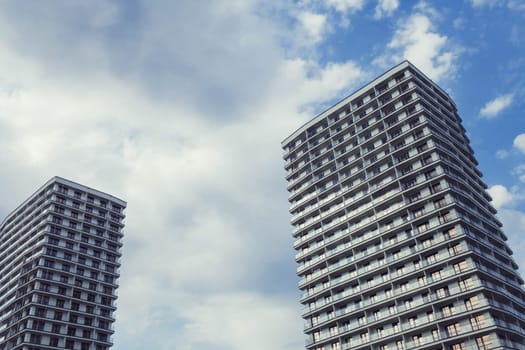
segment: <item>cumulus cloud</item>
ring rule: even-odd
[[[380,19],[387,16],[391,16],[395,10],[399,7],[399,0],[379,0],[376,6],[374,16],[375,19]]]
[[[301,24],[303,30],[306,35],[305,42],[309,45],[314,45],[318,43],[323,40],[323,36],[327,30],[327,16],[323,14],[314,13],[305,11],[298,13],[298,19]]]
[[[360,10],[363,6],[364,4],[364,0],[325,0],[327,5],[334,8],[338,11],[342,13],[353,12]]]
[[[510,154],[510,152],[506,150],[502,149],[500,150],[498,150],[495,155],[497,159],[503,159],[507,158]]]
[[[470,0],[471,5],[476,8],[477,8],[486,7],[484,6],[492,7],[500,3],[500,0]]]
[[[513,146],[522,153],[524,153],[525,155],[525,132],[524,134],[520,134],[516,136],[513,142]]]
[[[525,182],[525,164],[520,164],[513,169],[513,174],[517,176],[521,182]]]
[[[508,8],[512,10],[517,10],[521,11],[525,10],[525,4],[523,1],[519,0],[509,0],[507,4]]]
[[[515,209],[502,208],[498,210],[498,216],[503,225],[503,230],[508,238],[508,244],[512,249],[514,253],[514,257],[519,260],[517,262],[519,266],[521,266],[520,272],[523,277],[524,272],[523,268],[525,265],[525,238],[523,234],[523,227],[525,227],[525,212]]]
[[[515,199],[512,193],[508,191],[508,190],[505,186],[501,185],[493,185],[487,190],[490,195],[492,198],[492,203],[496,208],[500,208],[513,202],[514,198]]]
[[[415,7],[415,11],[409,16],[398,21],[397,27],[392,38],[388,44],[387,52],[374,62],[379,63],[385,63],[389,65],[396,63],[404,59],[408,59],[434,80],[438,80],[453,73],[455,69],[454,64],[458,50],[452,47],[446,35],[441,34],[437,31],[433,22],[434,14],[435,10],[425,3],[421,3]]]
[[[514,94],[510,93],[508,94],[501,95],[488,102],[481,108],[480,113],[481,116],[487,119],[491,119],[497,117],[502,111],[510,106],[513,102]]]

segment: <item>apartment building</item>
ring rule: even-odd
[[[0,223],[0,350],[42,350],[53,349],[108,350],[112,344],[112,340],[116,294],[118,283],[122,242],[125,202],[113,196],[59,177],[54,177],[40,188]]]
[[[426,349],[430,350],[503,349],[525,349],[525,294],[521,277],[493,207],[455,105],[447,93],[406,60],[394,67],[302,126],[282,142],[299,281],[307,339],[305,348],[313,350],[365,349],[376,350]]]

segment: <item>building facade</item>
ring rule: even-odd
[[[0,350],[40,350],[53,349],[108,350],[112,344],[112,340],[116,294],[120,263],[125,202],[115,197],[59,177],[54,177],[38,190],[9,215],[0,225]]]
[[[364,349],[377,350],[426,349],[430,350],[497,349],[525,349],[525,295],[520,276],[493,207],[454,103],[446,93],[410,63],[405,61],[311,120],[283,141],[296,258],[307,339],[305,348],[315,350]]]

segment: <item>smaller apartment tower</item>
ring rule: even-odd
[[[117,283],[119,275],[120,258],[125,202],[107,194],[59,177],[54,177],[38,190],[9,215],[0,225],[0,350],[45,350],[49,349],[108,350],[112,344],[112,340]]]
[[[307,339],[306,348],[310,350],[452,350],[525,349],[525,295],[523,283],[490,199],[454,103],[446,93],[409,62],[403,62],[308,122],[283,141],[295,249]]]

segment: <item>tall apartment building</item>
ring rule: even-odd
[[[0,225],[0,350],[39,350],[54,349],[107,350],[112,346],[112,340],[117,283],[119,275],[120,255],[125,202],[115,197],[59,177],[54,177],[14,210]]]
[[[295,250],[307,340],[306,348],[315,350],[366,349],[380,350],[423,349],[435,350],[492,349],[525,349],[525,295],[518,269],[487,193],[455,105],[447,94],[409,62],[403,62],[308,122],[283,141]]]

